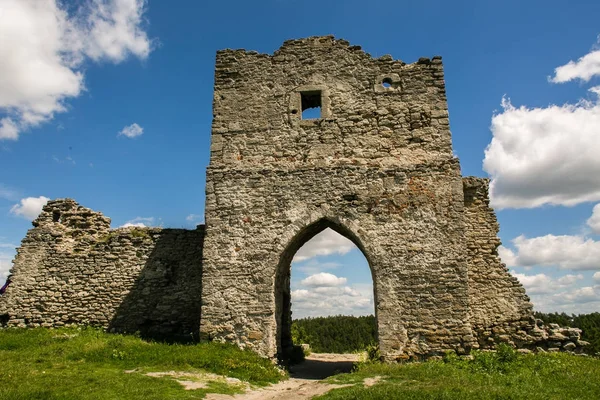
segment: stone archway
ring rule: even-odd
[[[280,360],[285,360],[292,349],[293,344],[291,336],[291,324],[292,320],[290,283],[291,273],[291,264],[294,256],[302,246],[318,234],[328,228],[353,242],[366,258],[371,274],[373,285],[374,307],[375,318],[377,322],[377,275],[372,265],[371,259],[361,240],[351,230],[340,223],[328,218],[322,218],[308,225],[298,232],[291,240],[281,255],[277,268],[274,282],[276,331],[277,357]]]
[[[487,180],[462,177],[459,160],[453,154],[441,57],[423,58],[410,65],[386,56],[376,59],[346,41],[327,36],[287,41],[272,56],[239,50],[224,50],[217,53],[210,164],[206,175],[206,234],[203,248],[201,337],[235,343],[269,357],[276,357],[286,339],[282,325],[284,297],[274,289],[284,287],[287,268],[295,251],[317,232],[328,226],[354,241],[369,261],[376,290],[378,339],[382,356],[388,361],[437,356],[449,350],[465,353],[474,345],[487,346],[499,332],[515,333],[529,322],[531,306],[520,285],[514,281],[497,256],[497,220],[488,205]],[[321,106],[320,115],[303,120],[301,110]]]

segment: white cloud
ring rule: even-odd
[[[591,228],[594,233],[599,234],[600,234],[600,204],[596,204],[593,209],[592,215],[587,221],[587,225]]]
[[[346,295],[348,296],[355,297],[360,296],[360,293],[354,289],[348,286],[342,287],[320,286],[322,287],[317,287],[313,289],[314,292],[320,294],[338,296]]]
[[[520,266],[524,267],[537,266],[557,266],[562,269],[577,270],[591,270],[600,269],[600,242],[580,236],[573,236],[567,235],[557,236],[551,234],[532,238],[526,238],[523,234],[512,240],[517,252],[506,249],[505,254],[501,256],[508,266]]]
[[[190,214],[186,217],[186,221],[190,222],[199,221],[203,220],[203,215],[197,214]]]
[[[71,156],[68,156],[63,159],[60,159],[58,156],[54,155],[52,156],[52,160],[59,164],[67,163],[69,164],[76,165],[76,163]]]
[[[374,313],[373,290],[372,285],[366,284],[358,285],[340,287],[320,287],[309,289],[298,289],[292,291],[292,303],[293,317],[298,318],[334,315],[370,315]]]
[[[144,227],[153,226],[154,222],[154,217],[137,217],[133,219],[120,226],[119,228],[135,227],[139,227],[143,228]]]
[[[302,272],[307,275],[313,275],[323,271],[324,270],[329,270],[336,269],[342,266],[342,264],[338,262],[330,262],[332,261],[325,262],[321,262],[314,258],[305,261],[300,263],[296,262],[292,264],[292,269],[293,271],[297,270]]]
[[[9,272],[12,267],[12,260],[15,254],[13,247],[13,252],[0,252],[0,286],[2,285],[8,276]]]
[[[493,139],[486,149],[482,168],[491,175],[490,191],[491,203],[495,208],[531,208],[546,204],[571,206],[584,202],[600,200],[600,147],[600,85],[589,89],[595,100],[580,100],[577,104],[552,105],[532,109],[526,106],[514,107],[506,97],[502,101],[503,111],[492,116],[491,128]],[[550,78],[550,82],[561,83],[579,79],[587,83],[593,76],[600,75],[600,50],[595,49],[579,59],[556,68],[554,77]]]
[[[583,202],[600,200],[600,141],[598,137],[600,130],[600,102],[583,102],[559,106],[553,105],[543,108],[514,107],[507,98],[502,100],[503,111],[493,116],[491,128],[493,139],[486,149],[482,168],[491,175],[490,194],[493,207],[501,208],[530,208],[548,204],[572,206]]]
[[[44,196],[38,197],[28,197],[20,200],[20,203],[14,205],[9,211],[13,214],[30,220],[34,220],[41,212],[43,207],[50,199]]]
[[[17,191],[14,190],[0,183],[0,199],[11,200],[15,200],[19,198]]]
[[[310,276],[301,281],[302,285],[314,287],[331,287],[344,285],[347,281],[347,279],[343,277],[338,277],[334,275],[329,273],[322,272]]]
[[[553,278],[545,274],[527,275],[518,273],[511,271],[514,276],[516,276],[526,289],[534,306],[535,310],[545,312],[562,312],[578,314],[583,313],[597,312],[600,308],[600,285],[580,287],[575,285],[585,279],[582,274],[574,275],[570,274],[557,278]],[[600,272],[594,275],[599,275],[599,279],[595,281],[600,281]]]
[[[542,294],[540,295],[532,294],[531,299],[535,309],[543,312],[564,312],[570,314],[584,314],[593,312],[597,312],[600,308],[600,285],[576,288],[553,294]]]
[[[591,302],[600,301],[600,286],[595,286],[591,287],[585,287],[579,288],[573,291],[561,294],[565,302],[572,303],[586,303]]]
[[[107,59],[116,62],[122,61],[131,53],[143,59],[147,58],[151,50],[151,43],[145,31],[141,28],[147,0],[92,0],[88,5],[88,10],[87,20],[90,25],[89,34],[86,38],[84,49],[86,54],[93,60]]]
[[[55,113],[66,112],[65,100],[79,96],[85,89],[82,66],[87,57],[95,61],[108,60],[118,64],[131,54],[141,59],[146,59],[151,50],[151,42],[142,28],[146,2],[142,0],[84,0],[77,9],[69,8],[57,0],[2,0],[0,19],[0,53],[0,110],[8,115],[0,119],[0,139],[16,140],[20,132],[52,119]]]
[[[10,118],[5,117],[0,120],[0,140],[18,140],[19,130],[17,126],[14,121]]]
[[[136,123],[134,123],[130,125],[125,127],[119,132],[118,136],[122,136],[121,135],[125,136],[129,138],[134,138],[142,135],[143,133],[143,128],[139,125]]]
[[[575,61],[570,61],[566,64],[558,67],[555,70],[555,76],[549,79],[551,82],[558,83],[563,83],[578,79],[587,82],[594,76],[600,75],[600,50],[597,49],[592,51]]]
[[[334,254],[338,254],[342,255],[347,253],[356,247],[353,242],[341,235],[328,228],[315,236],[301,247],[294,256],[293,262],[301,262],[317,256],[324,256]]]
[[[594,281],[600,284],[600,270],[599,272],[595,272],[593,276]]]
[[[508,266],[516,266],[517,264],[516,256],[512,250],[502,245],[501,244],[498,248],[498,254],[500,257],[501,261],[507,265]]]
[[[119,227],[121,228],[136,227],[142,228],[147,227],[144,223],[132,223],[128,222]]]
[[[518,273],[514,271],[510,271],[514,276],[518,278],[521,283],[526,289],[528,294],[532,295],[535,294],[544,294],[553,293],[561,289],[569,287],[576,283],[578,281],[584,278],[582,274],[575,275],[569,274],[556,279],[552,278],[545,274],[527,275]]]

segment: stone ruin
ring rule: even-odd
[[[0,299],[0,318],[3,325],[27,327],[90,324],[118,332],[140,332],[143,336],[177,341],[204,339],[231,342],[267,357],[285,357],[291,346],[290,264],[297,249],[327,227],[352,240],[365,256],[372,272],[379,347],[385,361],[435,357],[451,350],[464,355],[474,348],[491,349],[503,342],[523,349],[578,350],[586,343],[579,339],[580,330],[541,326],[532,316],[532,306],[523,288],[498,257],[498,222],[488,199],[488,179],[461,176],[459,160],[453,153],[441,56],[422,58],[410,65],[386,55],[377,59],[346,41],[327,36],[287,41],[272,55],[242,50],[224,50],[217,52],[210,157],[206,186],[205,224],[195,230],[129,227],[110,230],[110,219],[69,199],[49,201],[20,246],[11,273],[12,284]],[[302,118],[306,109],[318,109],[316,118]]]

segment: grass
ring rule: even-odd
[[[517,355],[512,349],[502,349],[497,353],[474,352],[472,360],[461,359],[456,356],[448,356],[442,361],[432,361],[420,363],[396,364],[362,363],[354,373],[337,375],[328,379],[329,383],[352,384],[352,386],[333,390],[318,398],[331,400],[350,399],[449,399],[493,399],[497,400],[522,399],[570,399],[600,399],[600,360],[594,358],[560,354]],[[377,383],[370,387],[363,385],[365,378],[382,377]]]
[[[175,345],[147,342],[135,336],[111,334],[92,328],[75,328],[53,329],[36,328],[32,329],[0,329],[0,399],[134,399],[199,399],[209,392],[230,394],[239,392],[244,383],[233,384],[223,378],[209,380],[205,389],[187,390],[171,376],[151,377],[145,373],[172,371],[192,373],[200,375],[206,372],[237,378],[252,385],[261,386],[279,381],[286,376],[268,360],[261,358],[252,352],[239,350],[236,346],[216,343],[204,343],[193,345]]]

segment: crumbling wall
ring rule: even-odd
[[[66,324],[90,324],[122,332],[138,332],[152,338],[194,340],[200,331],[205,338],[235,343],[269,357],[279,355],[290,342],[290,263],[296,251],[317,233],[328,227],[351,239],[365,255],[372,272],[380,351],[386,361],[439,355],[449,350],[464,354],[474,347],[489,349],[501,341],[530,350],[579,351],[584,344],[577,330],[544,325],[532,318],[532,306],[523,288],[498,259],[498,224],[488,198],[488,179],[462,178],[458,159],[453,156],[441,57],[423,58],[410,65],[386,55],[376,59],[350,43],[327,36],[288,41],[271,56],[242,50],[224,50],[217,53],[210,165],[207,172],[206,227],[191,230],[130,227],[111,230],[109,219],[68,199],[49,201],[23,241],[12,269],[12,283],[0,300],[0,322],[12,326],[62,326]],[[319,118],[302,119],[302,109],[321,105]]]
[[[541,320],[535,320],[533,316],[533,307],[522,285],[509,271],[498,255],[498,247],[501,243],[498,237],[499,226],[494,211],[489,205],[489,179],[472,177],[463,177],[466,231],[466,240],[468,258],[469,296],[471,315],[471,325],[480,349],[493,349],[499,343],[507,343],[526,351],[560,351],[581,352],[588,342],[580,340],[581,329],[560,327],[556,324],[544,325]]]
[[[380,349],[386,360],[424,357],[450,350],[466,353],[473,342],[468,317],[467,265],[465,256],[462,181],[459,164],[452,152],[441,57],[424,58],[410,65],[389,56],[375,58],[345,41],[326,36],[287,41],[272,56],[237,49],[217,52],[210,166],[207,171],[206,234],[203,268],[203,316],[200,332],[207,338],[233,342],[272,358],[283,349],[285,319],[283,301],[286,270],[296,248],[323,227],[330,227],[349,237],[362,249],[372,269]],[[316,119],[302,119],[302,109],[321,99],[321,115]]]
[[[56,327],[68,324],[88,324],[122,332],[139,332],[145,336],[168,339],[192,339],[198,335],[200,316],[201,264],[204,227],[200,225],[197,230],[146,228],[131,227],[110,230],[110,219],[69,199],[49,201],[18,249],[11,273],[12,283],[0,300],[0,314],[8,326],[35,326]]]
[[[516,277],[512,276],[499,258],[497,250],[500,243],[498,236],[499,226],[493,209],[489,206],[488,179],[472,177],[463,178],[467,248],[468,256],[469,295],[471,311],[471,325],[481,348],[493,348],[498,341],[511,342],[518,345],[532,342],[527,333],[534,325],[532,306],[524,289]]]

